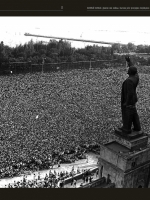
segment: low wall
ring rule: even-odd
[[[82,186],[79,188],[94,188],[98,186],[103,185],[105,182],[106,184],[106,179],[107,178],[103,177],[90,183]]]
[[[81,174],[77,174],[73,177],[77,180],[82,179],[83,173],[79,173]],[[65,185],[71,183],[72,177],[68,177],[70,178],[65,179],[65,184],[64,182]],[[98,170],[98,167],[88,170],[92,173],[93,173],[97,172],[95,171]]]
[[[107,185],[102,188],[115,188],[115,183],[111,183]]]

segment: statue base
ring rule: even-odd
[[[126,139],[135,139],[140,137],[146,134],[143,133],[145,132],[139,131],[132,131],[132,132],[128,134],[125,132],[119,129],[115,129],[115,134],[122,137]]]
[[[133,131],[131,132],[133,133],[127,134],[122,131],[118,129],[116,129],[114,133],[114,135],[113,133],[110,139],[111,141],[115,141],[124,146],[130,149],[130,151],[138,150],[142,148],[146,148],[148,143],[148,138],[147,134],[143,133],[142,131],[136,132],[137,131]]]
[[[107,177],[109,173],[112,183],[115,183],[115,187],[118,188],[137,188],[141,187],[146,188],[148,187],[150,171],[150,148],[148,144],[148,135],[147,135],[143,133],[134,132],[134,130],[131,134],[127,135],[124,135],[116,130],[111,134],[110,135],[110,140],[112,137],[112,140],[104,144],[100,144],[100,154],[98,158],[98,161],[100,176]]]

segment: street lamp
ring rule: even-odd
[[[28,61],[29,67],[29,69],[32,74],[32,65],[31,60]]]
[[[59,58],[59,54],[57,53],[53,53],[53,55],[57,55],[57,63],[59,63],[59,60],[58,62]],[[59,66],[56,68],[59,69]]]
[[[43,72],[43,68],[46,58],[43,58],[42,65],[42,74]]]
[[[91,58],[90,61],[90,71],[92,67],[91,62],[91,61],[95,59],[93,58]]]

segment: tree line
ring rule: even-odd
[[[95,45],[89,45],[83,48],[79,48],[77,49],[73,47],[71,47],[71,43],[67,41],[60,40],[58,41],[54,40],[50,40],[48,43],[42,42],[44,41],[33,42],[33,40],[31,40],[27,43],[18,45],[15,47],[11,47],[7,45],[5,45],[3,41],[0,44],[0,64],[4,63],[21,62],[29,62],[33,64],[38,64],[43,62],[48,63],[71,62],[81,61],[100,60],[106,60],[117,59],[120,63],[124,62],[124,58],[123,53],[128,54],[132,52],[139,53],[144,53],[149,54],[150,52],[150,46],[146,45],[137,45],[137,46],[131,43],[129,43],[126,45],[115,44],[111,46],[107,47]],[[133,57],[133,61],[142,64],[150,64],[150,59],[148,58],[141,57],[136,55],[137,56],[131,56]]]

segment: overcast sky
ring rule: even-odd
[[[0,31],[0,41],[3,41],[5,45],[14,46],[27,42],[32,39],[35,41],[49,41],[49,39],[43,38],[24,36],[24,33],[39,34],[39,35],[52,36],[64,37],[84,39],[101,41],[110,42],[118,42],[127,44],[129,42],[136,44],[145,44],[150,45],[150,17],[0,17],[1,30]],[[71,42],[73,47],[85,47],[89,43],[83,42]]]

